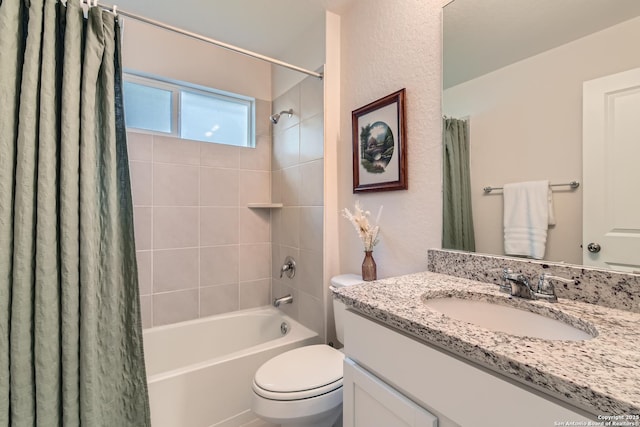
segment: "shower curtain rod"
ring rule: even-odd
[[[121,15],[145,23],[208,43],[251,57],[258,59],[315,77],[321,80],[323,79],[323,74],[305,69],[258,53],[254,52],[196,33],[186,30],[158,21],[146,17],[122,10],[114,6],[104,5],[100,4],[99,7],[113,12],[117,15]]]

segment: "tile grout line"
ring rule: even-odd
[[[238,222],[236,230],[237,230],[238,242],[236,251],[237,259],[237,266],[236,287],[235,291],[236,291],[237,302],[236,309],[239,309],[240,305],[240,274],[241,264],[240,257],[241,259],[240,242],[240,207],[240,196],[242,191],[241,186],[242,176],[242,172],[240,169],[240,154],[238,154],[237,163],[237,171],[238,181],[236,197],[236,201],[238,216]]]
[[[198,299],[197,316],[200,319],[202,311],[202,299],[201,260],[201,249],[202,215],[202,149],[202,145],[199,146],[198,185],[198,236],[197,255],[198,277],[197,297]]]
[[[155,240],[154,226],[155,222],[154,193],[154,144],[154,137],[150,136],[151,154],[151,183],[150,187],[151,209],[151,240],[150,244],[151,248],[151,287],[152,285],[151,294],[151,327],[153,327],[156,323],[154,295],[155,295],[155,264],[154,262],[155,254],[154,250]]]

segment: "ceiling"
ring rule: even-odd
[[[119,9],[140,15],[234,45],[242,48],[278,59],[280,54],[299,36],[304,34],[305,29],[324,17],[325,9],[340,14],[354,0],[178,0],[111,0]]]
[[[447,88],[542,52],[640,15],[640,0],[454,0],[444,8],[444,55],[443,59],[444,79],[444,87]]]
[[[566,43],[586,35],[640,15],[640,0],[454,0],[444,8],[444,55],[443,59],[444,87],[449,87]],[[355,0],[121,0],[112,0],[121,9],[201,34],[236,46],[279,59],[293,40],[303,37],[305,30],[323,17],[326,9],[341,15]]]

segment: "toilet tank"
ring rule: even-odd
[[[334,319],[335,323],[337,340],[342,344],[344,344],[344,325],[343,321],[346,310],[346,306],[342,302],[335,298],[334,297],[333,302]],[[356,274],[344,274],[336,276],[331,279],[331,285],[336,288],[340,288],[362,283],[363,281],[361,276]]]

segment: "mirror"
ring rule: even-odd
[[[467,119],[470,142],[471,199],[477,252],[504,255],[502,191],[483,192],[484,186],[500,187],[509,182],[549,180],[552,185],[575,181],[583,183],[582,116],[583,82],[640,67],[640,57],[630,41],[640,38],[640,2],[633,0],[618,0],[611,2],[596,0],[566,1],[495,0],[489,1],[455,0],[444,7],[443,112],[444,116]],[[583,239],[582,208],[585,185],[576,189],[566,186],[553,187],[553,199],[556,225],[549,227],[544,260],[583,264]]]

